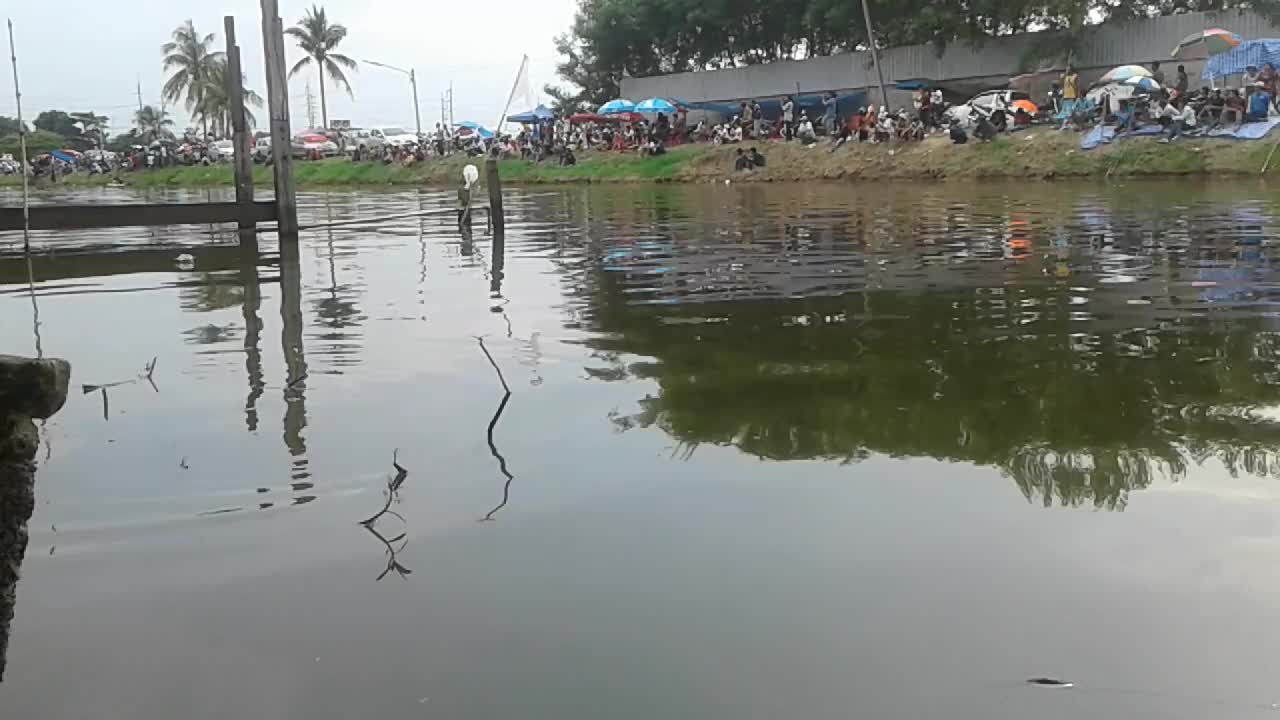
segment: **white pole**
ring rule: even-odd
[[[525,73],[529,59],[527,55],[524,55],[518,72],[500,118],[494,131],[495,139],[501,134],[501,130],[505,122],[510,106],[520,82],[521,75]]]
[[[29,186],[28,173],[29,169],[26,145],[26,130],[21,107],[21,98],[12,20],[8,19],[9,42],[11,51],[11,62],[13,71],[15,98],[19,128],[19,136],[23,187],[24,253],[30,253],[29,224]]]

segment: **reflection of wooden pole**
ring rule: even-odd
[[[485,163],[486,173],[486,183],[489,197],[490,215],[495,235],[503,234],[505,227],[505,220],[502,201],[502,189],[497,160],[493,158],[488,158]]]
[[[253,197],[251,150],[244,107],[243,76],[239,48],[236,43],[234,17],[225,15],[224,22],[226,41],[228,97],[230,105],[235,179],[236,200],[240,207],[239,228],[246,229],[254,227],[251,213]]]
[[[298,232],[296,197],[292,165],[290,120],[282,22],[279,17],[278,0],[261,0],[266,72],[275,193],[279,234],[282,241],[296,241]]]

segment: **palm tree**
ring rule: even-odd
[[[199,114],[211,121],[213,133],[217,136],[229,136],[232,131],[231,104],[228,89],[227,77],[228,65],[224,58],[217,58],[210,64],[200,103],[197,107]],[[243,88],[244,111],[246,124],[250,129],[256,125],[256,120],[249,106],[262,107],[263,98],[251,89]]]
[[[170,134],[168,128],[174,124],[173,120],[169,118],[166,110],[147,105],[137,111],[134,116],[134,123],[141,137],[148,140],[153,140]]]
[[[322,124],[328,128],[324,77],[327,71],[334,84],[352,94],[351,86],[342,69],[358,70],[357,62],[344,55],[332,52],[347,35],[347,28],[340,24],[330,24],[324,8],[314,5],[295,26],[289,28],[285,31],[297,40],[297,45],[307,54],[290,69],[290,78],[314,61],[319,71],[322,119]]]
[[[174,30],[170,41],[161,46],[164,70],[173,72],[163,88],[162,94],[165,101],[175,102],[183,100],[188,111],[197,111],[206,88],[211,68],[215,62],[223,57],[224,53],[211,50],[215,40],[213,33],[201,36],[195,29],[189,18],[185,23]],[[205,136],[208,132],[208,117],[202,117]]]

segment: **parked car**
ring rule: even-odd
[[[253,146],[252,153],[252,158],[254,162],[265,163],[271,159],[272,155],[272,144],[269,137],[261,137],[256,140]]]
[[[337,156],[339,152],[337,144],[330,140],[323,134],[311,132],[298,135],[293,138],[291,144],[294,158],[311,159],[317,159]]]
[[[972,126],[975,117],[973,113],[976,109],[986,116],[998,108],[1010,112],[1009,108],[1016,100],[1031,100],[1029,93],[1005,89],[985,91],[976,95],[967,102],[948,109],[946,115],[947,119],[957,119],[964,127]]]
[[[352,153],[358,150],[365,155],[375,148],[380,147],[385,143],[380,135],[375,136],[372,132],[366,129],[357,128],[353,128],[343,132],[346,139],[345,148],[348,153]]]
[[[208,153],[211,160],[218,162],[231,162],[234,158],[234,144],[231,139],[214,141],[208,148]]]
[[[417,144],[418,138],[415,134],[398,127],[383,127],[370,130],[370,135],[379,138],[385,143],[395,147],[410,144]]]

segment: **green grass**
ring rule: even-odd
[[[1161,145],[1148,138],[1118,143],[1090,152],[1080,151],[1078,135],[1049,133],[1023,138],[1000,138],[992,142],[957,146],[935,139],[926,144],[894,148],[861,145],[836,155],[778,143],[764,147],[771,160],[767,171],[743,180],[809,181],[821,177],[891,177],[908,181],[925,178],[1037,178],[1216,175],[1256,176],[1275,142],[1248,142],[1194,139]],[[515,159],[502,160],[499,167],[505,184],[709,181],[732,177],[733,149],[701,145],[674,148],[661,157],[642,158],[635,154],[584,153],[576,166],[560,167],[556,162],[533,163]],[[408,167],[378,163],[352,163],[344,159],[294,163],[298,187],[455,186],[466,164],[484,165],[483,159],[456,156],[441,160],[431,160]],[[230,166],[172,168],[119,175],[126,185],[142,188],[183,187],[231,187],[234,178]],[[101,186],[113,181],[113,177],[74,175],[61,181],[68,186]],[[254,166],[254,179],[259,188],[271,185],[271,168]],[[0,177],[0,185],[20,185],[20,177]],[[1279,153],[1268,174],[1280,174]]]

